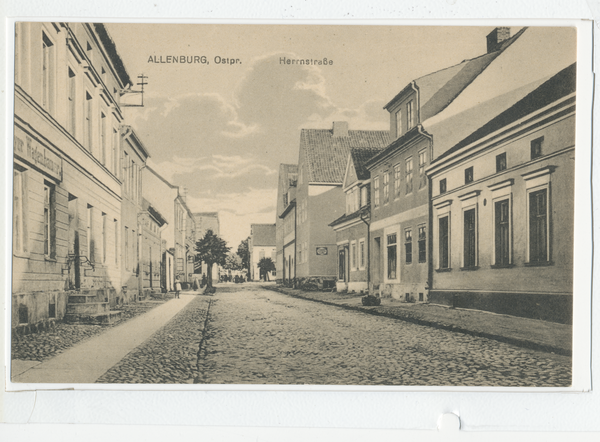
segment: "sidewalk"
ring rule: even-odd
[[[572,326],[563,324],[499,314],[477,310],[461,309],[454,309],[439,305],[418,303],[406,303],[390,298],[383,298],[381,306],[363,306],[360,294],[346,294],[334,292],[304,291],[281,286],[264,285],[263,288],[280,292],[287,295],[372,314],[394,318],[418,324],[495,340],[526,348],[568,356],[572,355]]]
[[[103,374],[122,359],[126,355],[142,343],[168,322],[190,302],[194,299],[195,295],[182,292],[180,299],[173,299],[123,324],[109,329],[105,332],[76,345],[55,357],[43,362],[12,360],[12,383],[93,383]]]

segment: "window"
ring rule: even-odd
[[[112,162],[113,160],[112,170],[116,177],[118,174],[120,165],[119,164],[119,140],[118,133],[117,129],[113,128],[112,135]]]
[[[105,265],[106,262],[107,250],[107,218],[106,213],[102,213],[102,226],[101,230],[102,250],[102,261]]]
[[[419,153],[419,189],[421,189],[425,187],[427,183],[427,178],[425,172],[425,168],[427,159],[426,152],[427,151],[423,150]]]
[[[411,264],[412,262],[412,230],[410,229],[406,229],[405,232],[405,260],[406,264]]]
[[[544,137],[541,137],[531,141],[531,160],[533,160],[542,156],[542,150]]]
[[[360,190],[360,194],[361,206],[362,207],[367,205],[369,201],[368,200],[368,188],[367,186],[363,186]]]
[[[547,199],[547,188],[529,193],[529,262],[538,263],[549,261],[548,246],[548,232]]]
[[[413,107],[414,100],[410,100],[407,104],[407,130],[411,129],[414,126]]]
[[[93,118],[92,111],[92,98],[90,94],[86,91],[85,113],[84,132],[84,139],[85,145],[88,151],[92,152],[92,147],[93,143],[92,136]]]
[[[387,204],[389,201],[389,173],[386,172],[383,176],[383,204]]]
[[[396,279],[397,271],[397,237],[396,233],[387,235],[387,275],[388,279]]]
[[[400,194],[401,182],[401,168],[400,164],[398,164],[394,166],[394,198],[398,198]]]
[[[54,64],[54,52],[55,46],[45,33],[42,33],[42,107],[47,111],[51,113],[53,112],[54,104],[54,96],[55,92],[54,81],[55,83],[54,72],[55,69]]]
[[[447,183],[446,178],[442,179],[441,179],[439,183],[440,190],[440,194],[442,194],[446,192],[447,190]]]
[[[476,213],[475,208],[464,211],[464,268],[476,267]]]
[[[380,203],[379,194],[379,177],[375,177],[373,183],[374,189],[373,187],[374,199],[374,206],[375,208],[379,207]]]
[[[506,170],[507,166],[506,153],[502,153],[496,156],[496,172],[500,172]]]
[[[419,226],[418,229],[418,262],[421,263],[425,263],[427,254],[426,249],[426,227],[424,226]]]
[[[44,239],[44,254],[50,258],[55,258],[56,252],[56,230],[55,189],[54,185],[44,181],[44,213],[43,217]]]
[[[439,269],[449,269],[449,219],[448,215],[443,217],[439,218]]]
[[[465,169],[465,184],[468,184],[474,181],[473,173],[473,166],[469,167],[470,168]]]
[[[351,267],[353,270],[356,269],[357,265],[357,246],[356,242],[352,242],[351,245]]]
[[[119,252],[118,254],[119,246],[119,230],[118,223],[117,219],[114,219],[114,249],[115,261],[115,265],[118,265],[118,260]]]
[[[16,253],[26,251],[26,199],[27,197],[25,181],[26,173],[24,169],[19,168],[15,165],[14,173],[13,194],[13,251]]]
[[[124,243],[125,241],[124,248],[124,260],[125,268],[128,269],[129,267],[129,229],[126,225],[124,228]]]
[[[90,262],[94,262],[95,248],[94,238],[93,213],[93,207],[88,204],[87,207],[87,240],[88,258]]]
[[[402,114],[400,109],[395,115],[396,121],[396,136],[397,138],[401,136],[402,134]]]
[[[106,165],[106,115],[101,111],[100,120],[100,129],[99,127],[100,135],[100,160],[103,165]]]
[[[365,240],[361,239],[359,243],[359,265],[361,269],[365,269]]]
[[[77,95],[76,93],[77,79],[74,72],[68,67],[68,109],[67,130],[74,136],[76,136],[76,131],[77,111],[76,113],[77,105]]]
[[[494,202],[495,220],[495,265],[502,266],[510,265],[510,248],[509,201],[510,200],[506,199],[505,200]]]
[[[408,194],[412,192],[413,188],[413,184],[412,180],[413,176],[412,169],[413,171],[413,165],[412,158],[410,158],[406,160],[405,165],[405,174],[406,190],[406,194]]]

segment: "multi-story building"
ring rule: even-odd
[[[248,241],[249,255],[250,278],[254,281],[262,280],[258,264],[262,258],[271,258],[274,264],[276,260],[276,224],[251,224],[251,233]],[[271,281],[275,276],[276,271],[269,271],[265,279]]]
[[[178,193],[175,202],[175,214],[174,218],[175,224],[174,252],[175,266],[175,274],[185,286],[193,282],[193,278],[195,261],[195,248],[196,228],[193,214],[187,204],[187,189],[183,187],[178,187]]]
[[[333,122],[333,129],[305,129],[301,130],[296,197],[295,260],[295,275],[300,284],[309,283],[321,287],[334,287],[337,279],[337,253],[336,234],[328,225],[345,213],[345,195],[342,189],[350,148],[383,148],[389,144],[389,131],[363,130],[348,130],[348,122]]]
[[[184,269],[183,262],[188,263],[188,258],[184,253],[186,241],[184,227],[188,228],[189,224],[183,221],[189,212],[181,195],[185,195],[185,191],[181,188],[172,184],[164,178],[155,170],[150,165],[143,170],[144,183],[143,192],[144,199],[159,212],[166,222],[161,229],[161,241],[165,243],[161,248],[162,252],[161,259],[161,286],[167,291],[173,291],[175,277],[179,275],[183,282],[181,274],[187,273],[187,265]],[[180,265],[178,274],[176,270],[176,249]],[[188,247],[190,238],[187,239]]]
[[[430,295],[431,302],[568,323],[572,320],[574,200],[575,102],[576,68],[574,64],[560,72],[437,158],[427,170],[432,182],[434,275]]]
[[[337,291],[361,291],[368,290],[370,274],[369,270],[370,218],[370,175],[364,164],[373,157],[382,151],[382,149],[366,148],[352,148],[349,155],[344,180],[343,188],[346,199],[346,209],[344,215],[329,224],[336,233],[338,264],[338,272],[336,285]]]
[[[110,305],[115,305],[121,295],[121,242],[119,237],[122,225],[121,148],[120,126],[123,121],[120,104],[121,91],[132,82],[104,26],[100,24],[23,22],[16,24],[15,46],[14,170],[12,327],[34,329],[65,316],[76,319],[85,313],[91,319],[110,321]]]
[[[150,295],[155,295],[167,290],[163,284],[166,270],[163,263],[163,257],[165,254],[166,241],[162,241],[161,234],[167,222],[163,215],[147,200],[143,197],[142,202],[142,207],[143,211],[140,216],[140,221],[142,236],[142,244],[140,268],[140,273],[142,281],[142,297],[146,298]]]
[[[295,277],[295,249],[296,227],[296,197],[297,175],[298,168],[297,165],[285,164],[281,164],[279,168],[279,176],[277,200],[276,215],[276,280],[278,283],[291,284]]]
[[[131,126],[124,125],[121,127],[122,145],[121,172],[122,182],[121,221],[122,227],[121,231],[122,257],[123,261],[121,267],[123,301],[128,302],[142,299],[143,274],[140,267],[142,248],[142,218],[143,214],[142,201],[143,176],[142,171],[145,167],[149,154],[139,137]]]

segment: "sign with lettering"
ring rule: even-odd
[[[316,250],[316,255],[328,255],[328,251],[327,247],[317,247]]]
[[[20,128],[15,126],[14,143],[14,155],[23,160],[59,181],[62,181],[62,159],[57,155],[38,142]]]

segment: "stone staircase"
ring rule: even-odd
[[[109,295],[109,289],[85,289],[78,291],[73,291],[69,293],[66,313],[64,319],[67,323],[88,324],[109,324],[113,323],[121,317],[122,312],[117,310],[110,310]]]

